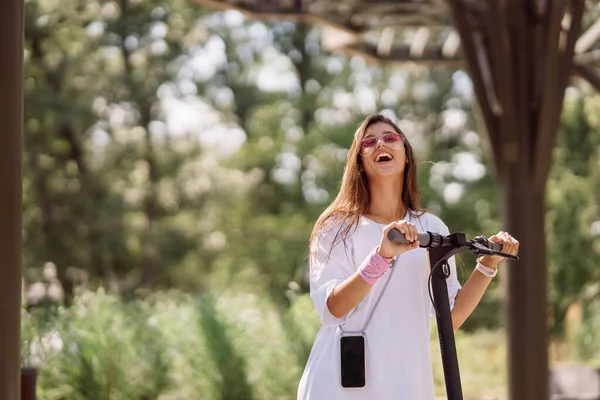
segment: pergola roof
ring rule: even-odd
[[[336,50],[349,54],[362,56],[371,61],[393,63],[443,64],[460,67],[464,64],[459,34],[455,28],[457,24],[464,23],[473,34],[477,53],[482,63],[489,60],[489,46],[484,39],[484,31],[489,28],[486,16],[490,11],[491,2],[478,0],[466,0],[462,2],[466,13],[462,21],[453,21],[450,4],[445,0],[344,0],[194,0],[198,3],[216,9],[234,9],[253,19],[289,19],[305,21],[323,27],[322,40],[324,48],[331,51]],[[600,90],[600,19],[588,27],[584,25],[575,47],[573,66],[576,73]],[[540,18],[545,0],[532,0],[531,18]]]
[[[580,75],[600,91],[600,6],[591,6],[597,2],[581,0],[276,0],[193,0],[204,5],[221,9],[235,9],[252,18],[296,19],[324,26],[322,42],[326,49],[361,55],[372,61],[391,63],[447,64],[465,68],[470,75],[483,123],[491,144],[503,218],[502,226],[521,242],[518,264],[509,262],[504,283],[507,290],[508,372],[510,398],[514,400],[549,399],[547,331],[547,278],[545,228],[545,190],[561,113],[565,90],[573,74]]]

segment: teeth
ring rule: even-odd
[[[379,154],[376,160],[377,161],[379,161],[382,157],[386,156],[391,160],[393,158],[391,154],[387,153],[382,153],[380,154]]]

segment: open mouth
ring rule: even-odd
[[[385,152],[382,152],[376,157],[375,162],[378,163],[382,163],[389,162],[393,160],[393,156],[389,153]]]

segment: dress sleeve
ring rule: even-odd
[[[330,313],[327,304],[327,299],[335,287],[344,281],[356,272],[354,260],[354,252],[351,235],[344,241],[338,239],[332,249],[332,245],[340,227],[339,223],[331,227],[325,227],[313,242],[311,246],[310,259],[310,294],[323,326],[330,327],[344,324],[356,309],[356,306],[344,316],[338,319]]]
[[[458,280],[456,264],[454,255],[448,261],[450,268],[451,273],[449,278],[447,280],[446,279],[450,306],[450,309],[453,310],[455,302],[456,297],[459,291],[462,287]],[[440,223],[439,233],[445,235],[449,235],[449,229],[444,223]]]

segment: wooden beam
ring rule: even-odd
[[[371,10],[398,13],[415,13],[433,15],[443,14],[447,9],[447,7],[441,7],[442,3],[438,1],[424,2],[400,2],[396,1],[384,2],[375,2],[359,1],[353,8],[355,12],[367,12]],[[333,1],[334,7],[341,3],[338,1]]]
[[[380,57],[384,57],[389,56],[394,43],[395,34],[395,30],[390,27],[385,27],[382,31],[377,47],[376,54]]]
[[[496,92],[496,85],[494,76],[492,72],[491,65],[488,55],[487,47],[484,42],[484,38],[482,32],[476,32],[472,34],[473,36],[474,46],[476,53],[476,58],[479,70],[481,74],[486,94],[491,110],[495,116],[501,116],[503,112],[502,106],[499,101]]]
[[[533,10],[536,17],[541,17],[546,14],[548,0],[535,0],[533,6],[534,6]]]
[[[400,14],[388,13],[390,14],[352,14],[349,18],[353,26],[359,26],[366,31],[371,30],[379,30],[383,27],[388,27],[400,30],[409,27],[419,27],[423,26],[432,27],[445,27],[449,28],[449,26],[440,22],[439,19],[423,14],[414,13]]]
[[[535,116],[534,90],[537,62],[535,50],[536,46],[538,24],[531,23],[532,16],[528,13],[535,11],[522,6],[518,0],[510,5],[515,7],[515,14],[508,20],[508,10],[504,10],[505,17],[507,22],[507,36],[512,34],[514,44],[511,50],[512,54],[512,67],[513,75],[511,79],[513,95],[512,111],[514,116],[515,125],[509,129],[514,129],[514,143],[518,143],[521,153],[521,160],[530,159],[533,140],[537,122]],[[526,173],[528,177],[532,175],[529,169],[523,170],[524,161],[520,167],[522,173]],[[539,365],[547,365],[547,357],[542,360],[538,360]],[[545,303],[546,297],[545,292],[540,297]]]
[[[576,43],[575,48],[575,53],[580,54],[584,53],[592,47],[600,38],[600,18],[589,28],[580,36]]]
[[[457,58],[457,52],[460,46],[460,37],[456,31],[452,30],[449,34],[444,43],[442,47],[442,54],[443,58]]]
[[[491,147],[494,154],[494,159],[498,161],[501,157],[500,137],[499,136],[497,118],[494,114],[492,104],[486,92],[486,86],[484,82],[483,74],[479,68],[478,52],[473,37],[473,32],[468,24],[466,15],[467,11],[466,8],[461,0],[450,0],[449,3],[456,30],[460,36],[461,46],[466,62],[467,69],[472,81],[475,94],[486,126],[486,130],[491,143]]]
[[[307,8],[299,6],[288,7],[280,5],[260,8],[260,2],[253,6],[242,6],[237,3],[229,2],[222,0],[193,0],[199,4],[217,10],[236,10],[249,18],[274,19],[287,19],[291,18],[317,21],[321,24],[351,25],[357,28],[364,25],[370,28],[379,28],[383,25],[398,27],[408,25],[416,26],[425,25],[437,25],[450,26],[443,24],[445,9],[440,9],[431,4],[423,3],[399,3],[395,2],[381,3],[369,3],[357,2],[353,4],[347,4],[349,12],[343,15],[339,12],[340,4],[334,1],[329,5],[322,5],[318,3]],[[368,20],[373,19],[374,15],[377,23],[369,24]],[[393,24],[385,19],[394,19]],[[342,23],[345,19],[348,23]]]
[[[334,51],[346,47],[350,46],[355,45],[360,41],[359,35],[352,33],[330,26],[323,26],[321,33],[321,44],[324,50],[329,51]]]
[[[345,15],[339,14],[339,3],[334,3],[329,7],[322,6],[318,3],[307,7],[281,7],[261,9],[222,0],[194,0],[197,4],[218,10],[236,10],[249,19],[270,20],[279,20],[283,19],[296,20],[323,26],[333,26],[339,29],[343,29],[353,33],[363,33],[368,30],[379,29],[383,26],[397,29],[401,29],[409,26],[414,27],[426,26],[431,27],[450,27],[445,18],[446,8],[440,9],[438,0],[434,4],[422,3],[401,3],[391,2],[383,4],[369,3],[365,5],[360,1],[349,5],[351,11]]]
[[[551,99],[542,98],[543,104],[539,117],[538,128],[536,139],[533,169],[535,174],[533,183],[539,187],[545,186],[549,170],[558,127],[564,98],[564,94],[572,68],[575,44],[580,32],[584,6],[584,0],[571,0],[570,5],[570,24],[563,47],[559,51],[553,59],[547,59],[547,64],[555,64],[556,71],[554,75],[556,80],[549,85],[552,92],[547,94]],[[559,59],[557,63],[552,61]]]
[[[240,12],[247,18],[253,20],[291,20],[303,22],[323,27],[328,26],[350,34],[360,34],[364,32],[364,28],[353,26],[349,23],[342,23],[336,18],[327,18],[317,15],[301,12],[282,12],[262,13],[246,8],[229,4],[223,1],[217,0],[191,0],[198,4],[210,8],[223,11],[230,10],[234,10]]]
[[[351,7],[353,8],[353,13],[378,13],[380,12],[385,14],[392,13],[392,14],[399,13],[420,13],[423,9],[428,7],[431,8],[431,4],[421,3],[414,3],[410,2],[406,3],[401,3],[396,1],[384,2],[366,2],[362,1]],[[332,8],[336,8],[340,6],[341,2],[337,1],[332,1]]]
[[[575,71],[577,72],[579,76],[583,78],[589,83],[598,91],[600,92],[600,69],[589,65],[577,64],[577,62],[574,66]]]
[[[23,119],[23,44],[24,2],[20,0],[5,0],[0,15],[0,96],[0,122],[2,137],[2,144],[0,148],[0,322],[0,400],[20,400],[20,344],[21,280],[22,228],[21,213],[22,183],[21,170]]]
[[[455,67],[464,67],[464,62],[461,58],[447,59],[442,56],[442,51],[440,46],[427,48],[421,58],[414,58],[410,56],[410,46],[406,45],[396,46],[391,49],[389,55],[385,55],[379,54],[376,45],[364,44],[352,45],[338,50],[344,53],[361,56],[372,62],[379,63],[384,62],[387,64],[398,64],[415,63],[421,65],[445,65]]]
[[[516,122],[516,97],[518,93],[516,82],[513,72],[517,60],[511,50],[510,45],[510,36],[508,28],[505,8],[500,4],[499,0],[493,0],[488,3],[490,8],[487,16],[488,20],[486,35],[489,39],[490,64],[494,78],[494,89],[498,94],[498,100],[501,106],[501,118],[499,118],[499,137],[498,144],[503,146],[503,163],[514,164],[517,160],[517,142],[519,138]],[[505,169],[497,171],[499,179],[505,179]]]
[[[254,17],[254,13],[250,9],[235,5],[231,3],[225,1],[219,0],[193,0],[197,3],[206,7],[221,11],[234,10],[239,12],[243,14],[248,17]]]
[[[596,49],[585,53],[580,54],[576,54],[574,57],[574,62],[578,64],[594,64],[600,62],[600,49]]]
[[[414,37],[410,46],[409,55],[413,58],[418,59],[422,57],[428,42],[431,35],[430,29],[426,27],[420,27],[417,31]]]
[[[445,10],[445,11],[449,11],[448,9],[448,5],[446,1],[447,0],[432,0],[432,3],[439,8]]]
[[[557,0],[559,1],[549,3],[547,7],[547,13],[544,19],[543,38],[543,62],[540,66],[544,69],[542,74],[543,78],[539,83],[541,85],[539,89],[540,95],[539,101],[540,105],[537,117],[537,130],[533,138],[533,149],[540,141],[540,137],[543,137],[549,129],[551,129],[553,119],[550,117],[551,113],[558,112],[559,103],[557,99],[560,91],[558,78],[559,74],[559,65],[558,67],[560,37],[562,28],[561,24],[567,4],[567,0]],[[537,156],[532,158],[533,163],[530,167],[534,170],[537,169]]]

